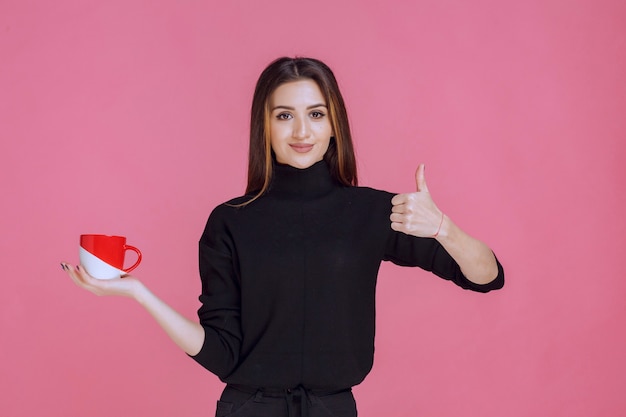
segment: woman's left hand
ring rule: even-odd
[[[427,186],[424,173],[425,169],[424,164],[420,164],[417,169],[416,174],[416,183],[417,191],[412,193],[398,194],[392,198],[392,213],[390,217],[392,229],[398,231],[418,237],[436,237],[441,225],[443,217],[443,213],[437,207],[432,199]]]
[[[417,191],[413,193],[399,194],[392,198],[391,229],[411,235],[421,237],[437,238],[439,242],[458,264],[467,279],[477,284],[485,284],[490,282],[498,276],[498,269],[495,257],[489,247],[481,241],[470,236],[453,223],[449,217],[444,215],[438,208],[433,201],[427,187],[424,174],[424,165],[420,164],[416,172],[416,179]]]

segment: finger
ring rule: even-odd
[[[406,205],[404,204],[400,204],[402,205],[396,205],[392,206],[392,213],[405,213],[406,209]]]
[[[89,289],[94,286],[95,279],[88,274],[84,268],[78,265],[74,266],[66,263],[66,270],[75,283],[80,286],[84,288],[88,288]]]
[[[397,213],[392,213],[390,216],[390,221],[396,223],[404,223],[405,219],[405,216],[401,214]]]
[[[404,225],[401,223],[396,222],[392,222],[391,225],[391,229],[395,231],[402,232],[404,231]]]
[[[391,201],[392,205],[398,205],[405,204],[407,201],[407,194],[398,194],[394,196]]]
[[[74,266],[68,263],[62,262],[61,265],[64,271],[68,274],[75,284],[79,286],[84,287],[85,285],[81,278],[78,274]]]
[[[428,192],[428,188],[426,184],[425,175],[425,166],[422,162],[418,167],[416,171],[416,181],[417,191],[420,192]]]
[[[87,286],[94,288],[98,288],[106,284],[107,280],[100,280],[92,277],[82,265],[77,265],[75,269],[76,269],[78,275],[80,280]]]

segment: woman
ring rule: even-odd
[[[155,296],[136,278],[100,281],[89,276],[82,268],[61,264],[78,285],[98,294],[131,296],[144,306],[171,337],[189,355],[228,384],[218,402],[216,416],[357,416],[351,387],[363,381],[373,363],[376,277],[381,261],[386,260],[404,266],[419,266],[466,289],[483,292],[503,287],[504,272],[489,247],[463,232],[432,202],[425,180],[424,165],[419,165],[416,176],[417,192],[395,195],[357,185],[356,165],[346,110],[332,70],[318,60],[306,58],[280,58],[269,65],[258,79],[252,106],[247,194],[216,207],[210,216],[200,242],[200,267],[202,287],[199,323],[184,318]]]

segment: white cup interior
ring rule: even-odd
[[[91,276],[100,279],[109,279],[120,278],[125,272],[118,269],[100,259],[83,248],[79,246],[79,255],[80,263]]]

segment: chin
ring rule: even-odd
[[[294,162],[286,164],[288,165],[298,169],[304,169],[308,168],[314,164],[315,163],[305,163]]]
[[[321,159],[299,158],[295,158],[287,161],[281,162],[283,161],[277,161],[280,163],[291,166],[292,167],[300,169],[305,169],[310,167],[320,161],[321,161]]]

